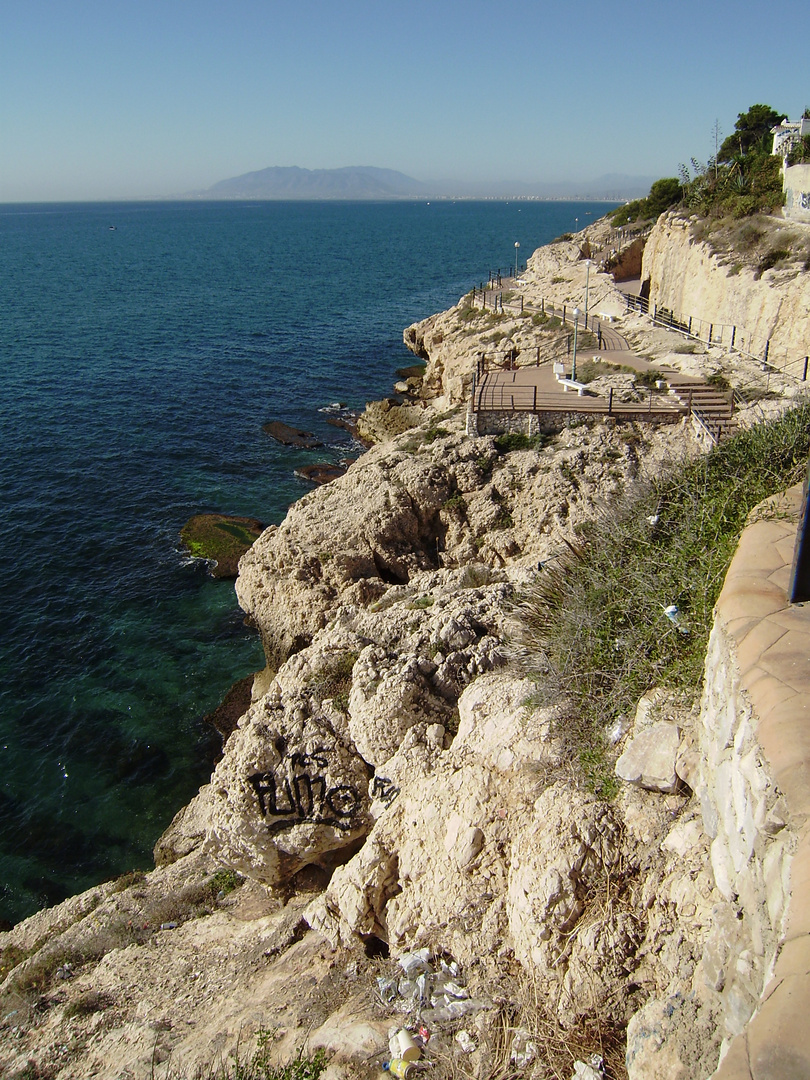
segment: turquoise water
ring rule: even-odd
[[[243,624],[231,583],[216,582],[178,549],[179,530],[191,515],[208,510],[256,516],[268,524],[280,521],[290,503],[310,488],[292,475],[298,464],[346,455],[349,440],[318,411],[334,401],[357,407],[390,391],[396,368],[413,360],[401,344],[403,327],[451,304],[492,269],[513,266],[515,239],[523,254],[607,210],[598,203],[217,203],[0,206],[0,531],[4,561],[0,597],[0,919],[12,921],[105,878],[149,864],[152,846],[173,815],[208,776],[218,738],[201,722],[235,680],[263,665],[258,639]],[[271,418],[315,430],[328,444],[326,451],[291,451],[273,442],[260,429]]]

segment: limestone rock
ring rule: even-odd
[[[460,727],[450,749],[429,744],[426,728],[412,727],[397,754],[374,776],[396,781],[396,793],[385,806],[361,851],[335,872],[325,894],[307,908],[307,921],[334,942],[350,942],[356,934],[377,933],[398,950],[429,941],[441,924],[442,945],[464,964],[483,949],[497,949],[506,930],[504,899],[508,866],[501,852],[510,845],[510,837],[528,819],[537,789],[537,769],[554,767],[555,753],[549,740],[549,712],[531,712],[523,705],[531,687],[530,681],[495,673],[477,678],[459,700]],[[416,768],[403,767],[408,760],[421,762]]]
[[[736,274],[729,274],[721,259],[708,243],[695,243],[687,219],[669,213],[661,217],[647,240],[644,253],[642,275],[650,280],[649,302],[667,308],[680,318],[695,314],[707,321],[742,327],[751,338],[751,351],[762,350],[769,339],[773,348],[795,354],[795,342],[810,338],[810,308],[806,273],[788,274],[775,286],[771,275],[759,275],[754,267],[741,267]],[[796,228],[792,225],[786,226],[776,219],[771,228]],[[773,240],[774,246],[783,246],[778,239]],[[784,247],[791,246],[785,237]]]
[[[558,782],[545,790],[536,801],[531,819],[514,837],[508,883],[507,906],[509,927],[516,957],[529,969],[565,974],[562,984],[548,990],[558,998],[557,1008],[561,1016],[575,1014],[582,994],[594,1004],[609,989],[611,967],[615,971],[635,949],[632,922],[619,911],[613,919],[589,918],[589,909],[603,910],[598,896],[621,857],[621,828],[610,807],[583,793],[573,792]],[[574,953],[570,946],[576,940],[578,947]]]
[[[720,1047],[720,1038],[716,1029],[715,1019],[709,1011],[701,1009],[695,998],[676,994],[664,1000],[654,1000],[633,1016],[628,1024],[626,1061],[629,1080],[690,1080],[698,1076],[708,1076],[716,1065]]]
[[[410,727],[429,718],[439,722],[450,714],[447,705],[433,693],[416,656],[389,657],[385,649],[369,645],[360,655],[355,668],[349,704],[349,725],[352,737],[359,752],[368,763],[378,767],[393,756]]]
[[[680,731],[676,725],[667,721],[659,721],[645,728],[631,739],[627,747],[616,763],[615,772],[621,779],[648,789],[666,793],[676,791],[679,781],[674,767],[680,743]]]
[[[156,867],[160,867],[173,863],[191,853],[204,843],[208,827],[207,804],[207,789],[205,785],[188,804],[179,810],[168,827],[161,836],[154,847],[153,855]]]
[[[466,867],[480,852],[484,842],[484,835],[481,829],[470,825],[458,814],[451,814],[448,820],[444,840],[444,848],[460,869]]]
[[[331,866],[340,855],[368,831],[368,768],[352,746],[339,737],[324,715],[308,715],[304,706],[275,708],[265,701],[253,705],[229,743],[212,777],[207,802],[207,847],[228,865],[267,884],[280,884],[308,864]]]
[[[683,822],[679,822],[672,828],[661,844],[665,849],[683,857],[689,852],[694,850],[700,845],[704,844],[706,839],[700,822],[694,819]]]
[[[362,1013],[367,1010],[367,1002],[354,1000],[349,1002],[329,1017],[327,1021],[309,1034],[307,1043],[314,1050],[322,1048],[339,1059],[359,1059],[364,1061],[387,1050],[389,1022],[362,1017]]]

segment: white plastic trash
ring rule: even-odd
[[[602,1070],[602,1058],[598,1055],[592,1055],[588,1064],[577,1060],[574,1065],[574,1071],[570,1080],[604,1080],[604,1074]]]
[[[397,1057],[409,1062],[418,1060],[421,1056],[421,1050],[410,1034],[404,1027],[399,1031],[395,1037],[397,1044],[397,1052],[394,1054],[392,1050],[392,1056]]]
[[[419,975],[429,972],[430,951],[427,949],[422,949],[407,953],[399,957],[399,963],[406,975],[407,979],[414,979]]]
[[[470,1035],[466,1030],[461,1030],[456,1034],[455,1039],[464,1053],[472,1053],[477,1049],[477,1045]]]
[[[678,608],[676,604],[671,604],[663,609],[665,615],[673,624],[679,632],[684,635],[689,634],[689,629],[685,624]]]

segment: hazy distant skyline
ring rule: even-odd
[[[29,0],[24,4],[3,3],[0,24],[0,202],[167,197],[209,187],[220,180],[267,167],[296,165],[309,169],[364,165],[397,170],[421,180],[549,182],[588,179],[607,173],[676,175],[679,162],[710,157],[716,119],[724,136],[732,131],[738,113],[761,101],[796,118],[810,102],[806,68],[792,44],[805,40],[810,22],[806,0],[777,0],[758,11],[729,1],[643,4],[638,1],[498,4],[470,0],[296,0],[232,0],[228,5],[210,0]]]

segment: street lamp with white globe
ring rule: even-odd
[[[518,251],[520,247],[520,243],[516,241],[514,245],[515,249],[515,280],[518,276]]]

